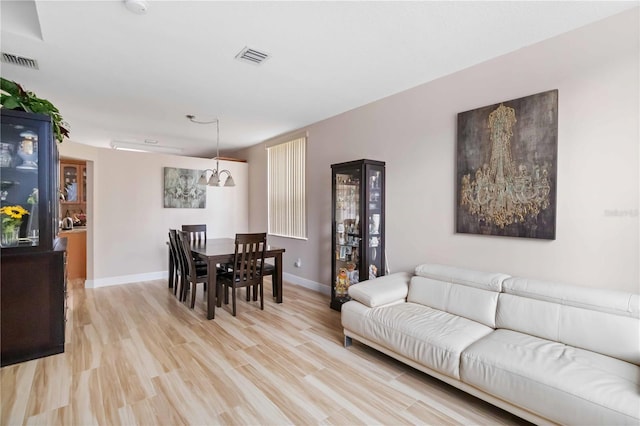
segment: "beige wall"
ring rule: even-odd
[[[286,247],[285,273],[304,282],[329,286],[331,281],[330,254],[330,164],[363,158],[387,161],[387,256],[391,271],[411,270],[419,263],[435,262],[548,280],[638,292],[640,255],[639,248],[639,55],[638,8],[632,11],[523,49],[307,127],[308,133],[308,242],[273,237],[272,243]],[[456,234],[454,230],[456,117],[460,112],[545,91],[559,89],[559,109],[557,239],[553,241]],[[262,144],[238,153],[249,161],[249,229],[254,230],[266,229],[266,152]],[[292,265],[298,257],[302,259],[302,269]]]
[[[167,263],[167,233],[169,228],[178,228],[183,224],[206,223],[209,237],[233,237],[236,232],[246,232],[248,227],[247,163],[221,162],[221,168],[230,170],[236,183],[236,188],[207,188],[207,207],[203,209],[179,209],[163,208],[163,167],[195,169],[215,168],[214,160],[169,155],[119,151],[111,149],[97,148],[65,141],[59,147],[61,156],[88,160],[88,215],[89,219],[87,232],[88,258],[87,287],[125,283],[166,277]]]

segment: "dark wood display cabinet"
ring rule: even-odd
[[[58,237],[58,151],[53,136],[51,118],[44,115],[1,109],[0,153],[0,206],[2,210],[2,237],[0,243],[0,364],[4,366],[64,351],[66,302],[66,239]]]
[[[348,289],[350,285],[373,278],[384,275],[385,267],[385,162],[364,159],[332,165],[332,286],[330,307],[337,310],[341,309],[342,304],[349,300]]]

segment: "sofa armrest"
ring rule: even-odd
[[[410,280],[412,275],[406,272],[400,272],[365,281],[350,286],[348,291],[351,298],[371,308],[405,300],[407,296],[409,287]]]

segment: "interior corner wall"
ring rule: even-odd
[[[494,59],[309,126],[307,174],[308,212],[308,241],[272,237],[272,243],[286,247],[284,272],[328,287],[334,279],[331,269],[331,164],[363,158],[386,161],[386,219],[387,257],[391,272],[412,270],[418,264],[432,262],[586,286],[640,292],[639,208],[639,89],[639,15],[638,8]],[[559,89],[559,118],[556,237],[554,241],[455,233],[455,165],[457,113],[545,91]],[[249,161],[249,226],[251,230],[266,229],[266,154],[263,143],[238,153]],[[293,266],[297,258],[302,258],[302,269]]]
[[[132,152],[101,148],[65,141],[59,146],[60,156],[87,160],[91,165],[88,175],[88,217],[87,228],[88,266],[87,287],[95,287],[154,279],[165,278],[168,265],[167,241],[169,228],[179,229],[182,224],[206,224],[209,238],[226,237],[233,238],[236,232],[248,232],[248,167],[246,163],[236,162],[221,162],[233,175],[236,186],[231,188],[219,188],[207,187],[206,209],[163,208],[164,167],[204,170],[214,168],[215,160],[150,153]]]

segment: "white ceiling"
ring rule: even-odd
[[[324,119],[637,6],[639,1],[497,2],[266,2],[149,1],[146,15],[130,13],[122,1],[1,1],[1,51],[37,59],[39,71],[2,63],[2,77],[14,80],[57,105],[71,128],[71,141],[107,147],[113,139],[137,142],[154,139],[161,145],[181,147],[184,155],[211,157],[215,155],[215,127],[189,123],[184,114],[194,114],[201,119],[220,118],[220,150],[227,153]],[[267,52],[272,56],[259,67],[233,59],[244,46]]]

